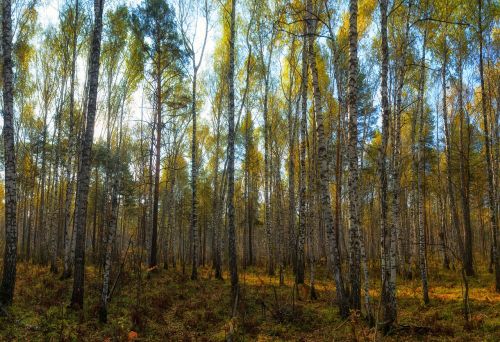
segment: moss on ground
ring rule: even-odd
[[[352,315],[347,321],[340,318],[334,302],[334,286],[325,270],[319,267],[316,288],[319,298],[313,301],[309,300],[309,286],[300,286],[294,292],[293,277],[287,273],[285,285],[279,286],[277,277],[268,277],[263,269],[250,268],[240,274],[241,290],[237,318],[230,318],[229,282],[214,279],[211,268],[200,268],[200,280],[192,281],[178,270],[157,270],[151,273],[143,269],[140,283],[136,270],[123,271],[110,303],[108,324],[99,323],[97,317],[100,288],[100,275],[97,269],[88,266],[86,274],[85,307],[79,312],[67,308],[73,280],[61,280],[55,275],[50,274],[48,268],[20,263],[14,303],[9,310],[9,316],[0,318],[0,340],[5,341],[212,341],[224,341],[230,335],[237,341],[370,341],[377,340],[412,341],[500,341],[500,294],[494,292],[492,275],[482,270],[477,277],[470,278],[470,294],[471,320],[465,323],[462,311],[462,287],[459,273],[451,271],[432,271],[429,279],[431,303],[426,306],[421,302],[420,279],[406,280],[398,279],[399,328],[390,335],[383,338],[365,323],[362,317]],[[376,310],[378,307],[378,283],[373,282],[371,293]]]

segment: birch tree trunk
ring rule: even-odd
[[[101,42],[102,28],[103,26],[102,19],[104,0],[94,0],[94,11],[95,15],[90,54],[90,64],[88,72],[89,85],[88,94],[87,121],[82,143],[77,183],[77,197],[75,213],[75,226],[76,230],[75,245],[75,270],[71,302],[70,306],[78,310],[83,308],[85,262],[85,251],[86,229],[87,210],[92,148],[95,118],[97,105],[97,97],[99,73],[99,65]]]
[[[425,80],[425,71],[427,40],[427,28],[424,29],[423,48],[421,62],[421,76],[419,88],[418,105],[419,103],[418,113],[419,117],[417,166],[416,170],[417,174],[417,199],[418,221],[418,244],[419,266],[421,277],[423,296],[424,304],[429,304],[427,269],[425,230],[424,212],[425,206],[423,189],[425,177],[424,156],[424,143],[425,139],[423,134],[424,118],[424,102]]]
[[[343,277],[341,267],[340,255],[338,247],[337,235],[334,230],[334,224],[328,180],[328,173],[327,154],[324,128],[321,98],[314,46],[314,37],[316,29],[316,21],[311,19],[312,9],[311,0],[306,0],[306,16],[308,43],[308,56],[309,64],[312,76],[314,107],[316,115],[317,127],[317,139],[320,180],[320,203],[328,241],[329,255],[332,263],[333,271],[336,287],[337,299],[341,317],[347,317],[348,313],[348,303],[343,281]]]
[[[37,248],[37,261],[43,265],[45,265],[47,260],[47,238],[45,230],[46,224],[46,216],[45,218],[46,207],[45,203],[47,199],[49,191],[46,187],[46,163],[47,155],[46,151],[47,121],[49,101],[45,96],[43,96],[44,100],[43,128],[41,146],[42,153],[41,151],[40,188],[40,200],[38,222],[36,230],[38,231],[37,241],[35,241]]]
[[[272,224],[271,205],[271,192],[270,155],[269,157],[270,151],[269,130],[270,131],[268,115],[269,115],[268,111],[269,81],[270,63],[272,52],[270,52],[268,63],[265,69],[264,82],[263,116],[264,118],[264,179],[265,215],[265,225],[268,247],[268,275],[274,275],[275,271],[275,262],[273,254],[274,249],[273,238],[271,228]],[[263,58],[263,52],[262,54],[262,60]]]
[[[304,29],[305,34],[304,39],[302,55],[302,77],[300,89],[301,103],[300,137],[300,149],[299,153],[300,167],[299,190],[299,226],[297,240],[296,263],[296,284],[304,284],[304,279],[305,257],[304,249],[306,226],[306,151],[307,129],[307,109],[308,75],[308,64],[307,60],[308,48],[307,27],[305,24]]]
[[[459,108],[459,120],[460,156],[459,160],[460,178],[461,186],[460,186],[462,210],[463,217],[465,245],[464,252],[464,260],[463,260],[466,276],[474,276],[473,259],[472,249],[473,245],[473,238],[470,213],[470,209],[469,192],[470,188],[469,181],[469,175],[470,173],[468,161],[469,160],[470,142],[469,123],[467,119],[467,141],[465,142],[466,146],[464,146],[464,116],[466,115],[463,102],[463,64],[462,57],[458,56],[459,92],[458,96]]]
[[[244,170],[245,196],[245,224],[243,237],[244,267],[253,265],[253,244],[252,239],[253,235],[254,209],[253,200],[254,202],[253,178],[251,173],[252,153],[254,144],[253,139],[254,130],[252,121],[251,112],[249,111],[246,116],[245,121],[244,143],[245,149],[245,166]]]
[[[109,299],[109,290],[112,258],[111,258],[117,227],[118,212],[119,206],[118,196],[120,177],[116,169],[111,175],[113,178],[113,182],[111,190],[111,206],[107,235],[105,247],[103,278],[103,283],[101,295],[101,301],[99,309],[99,320],[103,323],[107,323],[107,306]]]
[[[236,0],[231,0],[230,27],[229,52],[229,64],[228,81],[229,87],[228,116],[228,164],[227,168],[228,172],[227,200],[228,220],[228,237],[229,259],[229,264],[231,280],[231,302],[235,308],[238,300],[238,281],[237,258],[236,242],[235,219],[234,194],[234,183],[235,177],[234,173],[235,151],[235,127],[234,123],[235,111],[234,77],[235,59],[235,22]],[[234,312],[231,314],[234,316]]]
[[[111,164],[110,176],[112,177],[111,194],[111,205],[110,216],[108,220],[108,235],[106,240],[104,262],[103,279],[103,283],[101,295],[101,300],[99,310],[99,318],[100,322],[105,323],[107,322],[107,309],[110,293],[110,281],[112,258],[112,252],[115,241],[118,220],[119,202],[118,196],[120,191],[121,179],[121,159],[120,157],[121,151],[123,113],[124,104],[122,101],[121,108],[118,146]]]
[[[317,299],[317,293],[315,287],[315,251],[315,231],[320,231],[319,227],[321,223],[317,218],[321,216],[322,208],[317,205],[319,201],[318,190],[318,182],[316,150],[316,145],[308,143],[310,140],[315,140],[316,135],[312,134],[311,139],[308,138],[307,125],[306,121],[305,136],[308,166],[309,172],[307,176],[307,190],[304,184],[305,197],[304,222],[307,239],[307,253],[309,261],[310,277],[309,281],[310,289],[310,299],[313,300]],[[312,120],[311,125],[311,130],[313,134],[316,127],[315,120]]]
[[[57,263],[58,252],[57,245],[59,229],[59,204],[63,202],[58,200],[63,198],[61,197],[61,188],[59,182],[59,169],[60,153],[61,123],[62,103],[65,97],[66,71],[64,71],[64,75],[62,83],[61,100],[60,104],[58,106],[55,121],[55,130],[54,135],[56,136],[55,143],[55,148],[54,175],[53,181],[54,195],[52,199],[51,210],[51,222],[50,226],[51,231],[50,252],[50,271],[55,274],[58,272]]]
[[[445,151],[447,166],[447,187],[450,204],[452,226],[455,233],[460,255],[463,261],[465,258],[464,243],[463,243],[461,231],[459,224],[459,220],[452,181],[451,158],[451,139],[448,118],[448,112],[446,80],[446,74],[448,58],[448,52],[445,40],[445,45],[443,51],[443,63],[441,72],[442,82],[442,93],[443,111],[442,111],[445,136]]]
[[[289,245],[288,251],[294,270],[296,270],[296,257],[295,253],[296,247],[295,239],[296,221],[296,209],[295,186],[295,146],[296,119],[293,113],[292,96],[292,92],[295,80],[294,73],[292,66],[292,61],[294,61],[295,56],[295,39],[292,40],[292,50],[290,53],[290,65],[288,97],[287,101],[288,103],[287,117],[288,125],[288,203],[288,234],[289,238],[288,241]]]
[[[449,259],[446,238],[446,225],[445,223],[447,214],[445,208],[444,201],[442,198],[442,196],[438,196],[439,207],[440,213],[441,211],[440,220],[440,230],[439,235],[441,247],[441,252],[443,255],[443,267],[448,270],[450,269],[450,261]]]
[[[409,40],[411,7],[412,4],[410,0],[407,11],[406,22],[403,46],[400,57],[396,64],[396,93],[393,128],[393,145],[392,182],[392,218],[391,239],[393,244],[396,249],[396,256],[402,275],[405,269],[404,244],[402,231],[402,225],[400,205],[402,195],[401,186],[401,121],[403,88],[405,83],[406,67],[405,68],[407,50],[406,46]],[[393,264],[396,264],[395,259]]]
[[[248,239],[250,227],[250,201],[249,197],[250,187],[249,183],[250,167],[250,160],[249,141],[250,129],[249,127],[251,119],[250,118],[250,113],[249,111],[245,117],[244,146],[244,152],[245,150],[244,159],[244,184],[244,201],[245,199],[244,212],[245,222],[243,234],[243,269],[246,269],[249,264],[249,248]]]
[[[161,152],[162,126],[162,70],[159,65],[156,69],[156,97],[155,102],[156,108],[156,135],[154,143],[155,147],[155,162],[154,166],[155,170],[154,177],[153,195],[152,218],[151,224],[152,224],[150,245],[149,268],[153,268],[157,266],[157,255],[158,219],[159,197],[160,170]],[[153,141],[151,147],[153,149]]]
[[[396,303],[396,284],[395,273],[396,265],[394,264],[395,258],[390,257],[395,254],[395,247],[392,242],[390,229],[388,219],[388,187],[386,161],[389,136],[389,128],[390,112],[388,90],[388,70],[389,58],[387,28],[387,14],[388,0],[380,0],[381,22],[381,52],[382,56],[381,71],[381,93],[382,115],[382,141],[379,153],[379,159],[378,163],[380,182],[380,202],[381,218],[380,222],[381,226],[381,257],[382,279],[382,287],[381,300],[383,308],[383,318],[382,329],[387,332],[395,321],[397,316]]]
[[[350,283],[351,287],[350,296],[350,301],[351,309],[360,310],[361,306],[360,297],[361,292],[360,267],[361,250],[360,245],[360,226],[359,193],[358,158],[357,151],[358,136],[357,131],[357,88],[358,68],[357,45],[358,36],[357,29],[357,15],[358,5],[357,0],[349,0],[349,64],[348,87],[348,145],[347,149],[348,167],[349,172],[348,179],[349,219],[349,224],[350,258],[349,262],[350,270]]]
[[[196,54],[193,48],[193,43],[188,41],[186,34],[183,34],[185,45],[187,45],[190,51],[190,55],[192,62],[193,72],[191,114],[192,114],[192,135],[191,158],[191,172],[192,176],[191,183],[192,196],[191,205],[191,225],[193,249],[192,260],[192,270],[191,279],[193,280],[197,279],[198,255],[198,243],[199,243],[197,203],[197,177],[198,171],[196,162],[197,154],[196,127],[197,115],[196,105],[197,99],[197,74],[202,61],[207,40],[209,23],[208,20],[209,15],[208,10],[208,2],[205,0],[204,3],[205,28],[202,48],[198,62],[196,59]]]
[[[72,168],[72,161],[75,145],[73,136],[74,132],[75,83],[76,73],[77,43],[77,39],[78,35],[77,28],[79,17],[79,0],[75,0],[75,18],[73,26],[72,47],[71,73],[70,77],[69,120],[69,128],[68,139],[69,143],[66,161],[66,188],[64,212],[63,230],[64,252],[63,272],[60,278],[65,279],[71,276],[71,238],[70,230],[71,206],[73,195]]]
[[[274,154],[275,163],[273,168],[275,189],[274,193],[276,210],[275,211],[275,222],[284,222],[285,219],[284,214],[284,207],[283,203],[284,197],[282,182],[281,177],[281,153],[275,152]],[[284,236],[285,238],[284,224],[279,224],[277,227],[277,234],[275,234],[275,239],[276,251],[278,263],[279,285],[282,286],[284,285],[284,281],[285,273],[284,275],[285,263],[285,244],[281,242],[285,241]],[[278,150],[277,144],[275,143],[275,150]]]
[[[499,232],[495,189],[493,180],[494,176],[490,147],[490,138],[486,100],[485,101],[486,95],[484,77],[483,54],[483,39],[482,16],[482,0],[477,0],[478,6],[478,13],[479,55],[479,67],[481,87],[481,108],[483,120],[484,132],[483,136],[485,147],[485,156],[487,167],[488,195],[490,216],[490,220],[492,229],[493,241],[493,255],[495,270],[495,287],[497,292],[500,292],[500,253],[498,253],[498,238]]]
[[[197,169],[196,160],[197,156],[196,125],[197,116],[196,109],[196,97],[197,75],[197,66],[194,64],[194,75],[193,75],[191,112],[192,116],[192,132],[191,155],[191,196],[191,228],[192,250],[192,267],[191,280],[196,280],[198,277],[197,271],[198,265],[198,229],[197,196]],[[193,56],[193,64],[195,63]]]
[[[153,256],[152,251],[153,242],[152,238],[154,226],[152,222],[154,207],[153,200],[154,184],[155,186],[154,175],[154,167],[153,162],[155,138],[155,131],[157,128],[157,113],[158,109],[155,109],[153,121],[151,128],[151,133],[148,148],[148,164],[143,166],[143,175],[147,173],[148,181],[146,186],[147,190],[145,202],[144,215],[143,235],[144,241],[144,248],[146,251],[146,255],[148,259],[148,266]],[[157,103],[159,99],[158,94],[155,94]]]
[[[213,208],[212,219],[214,239],[213,244],[214,251],[213,252],[213,266],[215,270],[215,279],[222,279],[221,235],[221,217],[220,210],[221,212],[219,181],[219,158],[220,138],[221,112],[217,113],[216,126],[217,127],[216,132],[215,160],[214,165],[215,165],[214,176],[214,191]]]
[[[11,305],[13,299],[16,276],[17,240],[17,227],[16,216],[17,206],[15,141],[14,132],[13,80],[12,41],[12,31],[11,0],[4,0],[2,3],[2,55],[3,65],[2,69],[3,85],[3,135],[5,166],[5,246],[3,262],[3,273],[2,282],[0,288],[0,305],[5,306]]]

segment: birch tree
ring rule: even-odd
[[[477,0],[478,8],[478,27],[479,49],[479,68],[481,97],[481,111],[482,115],[484,132],[483,136],[485,149],[485,156],[487,168],[488,194],[488,200],[490,215],[490,223],[492,228],[493,244],[493,249],[492,253],[494,262],[495,272],[495,287],[497,292],[500,292],[500,254],[498,251],[498,237],[499,233],[496,198],[494,189],[495,189],[493,180],[494,176],[493,166],[491,154],[490,137],[490,130],[488,122],[488,118],[486,96],[484,76],[483,47],[484,43],[483,32],[483,24],[482,20],[483,16],[483,0]]]
[[[307,228],[306,221],[306,209],[307,205],[306,200],[306,192],[307,188],[306,177],[306,151],[307,129],[307,103],[309,66],[308,63],[308,49],[307,24],[304,24],[304,36],[301,57],[301,67],[300,100],[301,105],[300,108],[300,130],[299,153],[300,168],[299,183],[299,223],[297,240],[296,263],[296,283],[299,284],[304,282],[305,257],[304,249],[305,239],[305,233]]]
[[[228,101],[228,185],[227,189],[228,235],[229,263],[231,283],[231,301],[235,307],[238,301],[238,280],[237,257],[236,243],[235,220],[234,193],[234,184],[235,138],[235,127],[234,123],[235,113],[234,77],[235,59],[236,15],[236,0],[229,0],[227,4],[230,8],[229,17],[229,22],[230,34],[228,43],[229,55],[228,84],[229,84]],[[233,316],[235,314],[233,309]]]
[[[75,94],[76,72],[78,38],[79,12],[79,0],[75,0],[75,6],[73,12],[71,51],[71,65],[70,78],[69,101],[69,116],[68,139],[69,144],[66,157],[66,187],[64,211],[63,230],[64,251],[63,272],[61,278],[69,278],[71,274],[71,259],[72,241],[71,237],[73,234],[70,223],[71,215],[71,205],[73,197],[73,178],[72,174],[73,168],[73,157],[76,151],[75,134]]]
[[[334,225],[328,181],[328,174],[327,155],[324,128],[321,95],[319,87],[318,72],[316,64],[315,47],[315,34],[317,26],[317,21],[312,18],[313,11],[311,0],[307,0],[306,5],[306,16],[308,43],[308,57],[309,67],[311,71],[313,89],[314,109],[316,114],[317,126],[317,148],[319,167],[320,185],[320,200],[323,218],[325,223],[328,240],[329,254],[332,265],[336,288],[337,299],[341,316],[345,318],[348,314],[347,294],[345,292],[338,243]]]
[[[12,5],[10,0],[6,0],[2,2],[2,59],[3,63],[2,67],[3,99],[3,136],[5,163],[5,244],[3,263],[3,274],[0,289],[0,305],[5,306],[11,305],[13,299],[16,276],[17,250],[17,221],[16,166],[14,124],[13,86],[12,35]]]
[[[347,148],[348,168],[349,173],[348,178],[349,218],[349,240],[350,246],[349,255],[350,287],[351,285],[350,298],[351,309],[360,310],[361,306],[360,296],[361,296],[360,264],[361,260],[360,231],[359,191],[358,184],[359,180],[358,169],[358,157],[357,148],[358,144],[357,119],[357,94],[358,62],[357,49],[358,41],[357,22],[358,0],[349,0],[349,64],[347,100],[348,104],[348,144]]]
[[[94,130],[95,118],[97,107],[97,91],[99,80],[99,60],[101,52],[102,16],[104,4],[104,0],[96,0],[94,3],[94,23],[92,35],[92,40],[90,52],[90,65],[88,69],[88,76],[89,82],[88,93],[87,120],[80,153],[80,164],[78,168],[78,173],[76,195],[75,223],[76,235],[75,239],[76,243],[75,248],[75,273],[73,281],[73,292],[71,296],[71,307],[78,309],[83,309],[83,299],[85,275],[85,243],[87,219],[87,210],[90,175],[90,168]]]
[[[383,321],[383,327],[385,331],[396,321],[396,268],[394,255],[395,249],[388,219],[388,186],[386,162],[389,136],[389,121],[391,116],[390,111],[388,91],[388,78],[389,58],[387,30],[387,14],[388,0],[380,0],[380,6],[381,28],[381,94],[382,116],[382,142],[380,147],[379,160],[380,193],[381,227],[381,257],[382,279],[382,290],[381,299],[384,310]]]
[[[205,1],[200,9],[195,2],[179,1],[180,17],[180,27],[182,40],[184,47],[191,62],[192,72],[192,99],[191,104],[192,126],[191,159],[191,189],[192,193],[191,208],[191,224],[192,254],[192,267],[191,280],[197,279],[198,257],[198,239],[197,187],[197,178],[198,168],[196,164],[198,159],[197,154],[196,126],[197,120],[197,82],[198,72],[202,62],[208,36],[210,11],[209,10],[208,0]],[[199,28],[196,20],[200,11],[205,20],[201,35],[197,32]],[[202,37],[203,42],[200,50],[196,51],[195,40],[198,36]]]
[[[88,103],[86,117],[87,119],[80,152],[80,164],[78,170],[75,216],[76,242],[75,248],[74,275],[73,288],[70,306],[77,309],[83,309],[84,293],[85,261],[85,248],[88,195],[90,178],[91,156],[92,151],[94,127],[97,105],[97,95],[99,76],[100,54],[102,30],[103,25],[102,20],[104,0],[96,0],[94,3],[94,21],[91,44],[90,57],[90,64],[88,70],[89,87],[88,88]]]

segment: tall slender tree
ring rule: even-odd
[[[443,44],[441,72],[442,100],[442,111],[445,140],[445,149],[447,184],[447,189],[451,213],[451,224],[455,235],[460,256],[464,261],[465,257],[465,251],[459,221],[458,212],[456,204],[454,188],[453,187],[451,157],[452,146],[451,139],[451,134],[449,126],[447,92],[447,80],[446,76],[448,65],[448,56],[449,52],[446,37],[444,37]]]
[[[238,300],[238,280],[237,257],[236,242],[235,219],[234,192],[234,180],[235,144],[235,94],[234,85],[235,53],[236,23],[236,0],[229,0],[230,10],[230,21],[229,54],[228,82],[229,86],[228,101],[228,177],[227,197],[228,223],[228,233],[229,263],[231,283],[231,301],[235,307]]]
[[[12,37],[12,13],[11,0],[4,0],[2,3],[2,51],[3,111],[3,138],[5,162],[5,246],[3,262],[3,275],[0,290],[0,305],[8,306],[12,303],[16,278],[17,246],[17,182],[14,129],[13,80]]]
[[[470,150],[470,133],[468,116],[464,108],[463,69],[463,58],[462,54],[465,53],[464,49],[463,42],[459,42],[457,66],[458,70],[458,99],[459,129],[459,161],[460,183],[460,189],[463,221],[465,242],[464,258],[462,259],[467,276],[475,276],[473,265],[473,237],[470,210],[470,182],[469,178],[470,172],[469,166]],[[464,137],[464,130],[466,130],[466,137]]]
[[[165,0],[147,0],[132,12],[132,29],[137,39],[142,45],[142,52],[148,64],[148,78],[154,105],[153,131],[151,142],[151,147],[150,162],[150,173],[154,172],[154,176],[150,174],[152,190],[152,203],[151,238],[149,246],[149,258],[148,263],[150,268],[156,267],[158,260],[158,240],[160,175],[162,136],[164,125],[163,115],[166,107],[166,103],[174,88],[175,82],[179,80],[182,74],[182,66],[185,61],[185,55],[178,32],[173,9]],[[152,162],[153,156],[154,152],[154,167]]]
[[[349,172],[348,179],[349,215],[349,233],[350,249],[349,253],[350,257],[349,264],[350,284],[351,288],[350,295],[350,300],[351,308],[358,311],[361,307],[360,297],[361,293],[360,266],[361,259],[360,232],[359,189],[358,158],[357,148],[358,144],[358,133],[357,129],[358,121],[358,104],[357,100],[358,94],[357,86],[358,78],[358,58],[357,54],[358,38],[357,24],[358,0],[349,0],[349,57],[348,90],[347,98],[348,106],[348,145],[347,149],[348,167]]]
[[[498,225],[497,206],[495,193],[494,180],[493,182],[494,174],[491,154],[490,137],[490,129],[488,121],[486,94],[484,76],[483,47],[484,43],[483,30],[483,24],[482,20],[483,16],[483,0],[477,0],[478,8],[478,27],[479,49],[479,70],[480,78],[481,100],[481,112],[483,120],[483,135],[485,150],[485,156],[487,167],[488,195],[488,200],[490,215],[490,223],[492,228],[493,244],[493,255],[495,270],[495,287],[497,292],[500,292],[500,254],[498,251],[499,226]]]
[[[299,189],[299,223],[297,240],[296,261],[296,283],[299,284],[304,283],[305,255],[304,251],[305,237],[307,226],[306,213],[307,203],[306,192],[307,188],[306,175],[306,151],[307,129],[307,115],[308,71],[308,47],[307,24],[304,24],[304,39],[302,51],[301,81],[300,88],[300,98],[301,104],[299,155],[300,164]]]
[[[382,142],[380,148],[378,165],[380,181],[381,239],[381,256],[382,278],[382,290],[381,299],[384,310],[383,314],[384,330],[387,330],[395,322],[397,313],[396,308],[396,285],[395,272],[396,268],[391,257],[395,252],[395,247],[392,243],[390,227],[388,219],[388,186],[386,162],[389,137],[389,121],[391,116],[390,112],[388,88],[389,50],[387,28],[387,16],[388,0],[380,0],[380,7],[381,33],[381,92],[382,118]]]
[[[296,211],[295,176],[295,160],[297,123],[297,119],[294,113],[293,102],[292,97],[295,80],[296,68],[295,52],[296,46],[296,40],[292,39],[289,60],[289,83],[287,93],[287,109],[288,131],[288,214],[288,255],[291,260],[294,269],[296,269],[296,257],[295,253],[296,247],[296,232]],[[298,107],[298,100],[297,102],[297,109]]]
[[[273,195],[271,163],[272,163],[271,148],[272,142],[270,138],[271,128],[271,121],[270,117],[269,104],[271,81],[271,62],[272,62],[276,31],[274,25],[271,25],[263,20],[257,21],[258,34],[258,55],[263,73],[262,77],[263,81],[263,109],[262,107],[264,125],[263,129],[264,141],[264,190],[265,212],[265,229],[267,236],[268,258],[268,262],[267,266],[269,275],[274,275],[275,271],[275,262],[274,258],[275,250],[273,234],[272,230],[274,225],[272,221],[271,209],[271,199]],[[267,8],[262,8],[262,10],[270,10]],[[262,19],[266,18],[263,15]]]
[[[426,66],[425,68],[426,59],[428,32],[427,24],[424,28],[422,44],[422,54],[420,62],[420,75],[418,93],[418,105],[415,114],[415,121],[418,121],[418,130],[416,133],[418,138],[417,143],[417,155],[415,159],[415,169],[417,181],[416,188],[417,222],[418,228],[417,232],[418,242],[418,248],[419,266],[421,278],[423,300],[425,304],[429,304],[427,259],[425,251],[426,247],[425,226],[425,202],[424,192],[425,170],[424,164],[425,162],[424,156],[425,142],[424,130],[425,102],[424,96],[426,79]]]
[[[67,150],[66,163],[66,188],[63,225],[64,257],[62,278],[69,278],[71,274],[71,253],[72,245],[71,237],[73,234],[70,227],[71,211],[71,206],[73,195],[73,176],[72,178],[73,157],[76,145],[74,136],[75,116],[75,94],[76,72],[77,48],[78,38],[79,8],[79,0],[75,0],[75,4],[73,17],[74,17],[72,29],[71,54],[70,88],[69,93],[69,116],[68,139],[69,145]]]
[[[191,206],[191,224],[192,254],[192,267],[191,280],[197,279],[198,257],[198,224],[197,201],[197,176],[198,172],[197,161],[197,140],[196,136],[197,124],[197,87],[198,71],[202,63],[208,36],[209,24],[209,11],[208,0],[204,0],[201,10],[205,19],[202,37],[203,41],[201,49],[198,54],[194,46],[194,40],[196,38],[196,32],[197,24],[195,28],[194,36],[189,37],[187,20],[198,10],[198,5],[193,2],[180,1],[179,3],[181,22],[181,34],[183,43],[188,56],[191,62],[192,68],[192,88],[191,105],[192,127],[191,156],[191,189],[192,193]]]
[[[88,101],[85,130],[79,155],[80,161],[78,172],[76,197],[75,220],[76,237],[74,269],[75,269],[71,302],[71,307],[78,309],[83,309],[84,295],[85,259],[85,247],[88,195],[90,179],[91,158],[97,102],[97,96],[99,76],[100,56],[102,29],[103,25],[102,20],[104,0],[94,0],[94,21],[90,53],[88,73],[89,86],[87,95]]]
[[[340,254],[338,246],[337,235],[335,231],[328,180],[328,168],[326,142],[321,97],[316,59],[315,46],[315,37],[317,26],[317,19],[313,17],[313,10],[311,0],[306,0],[306,15],[308,46],[308,57],[309,67],[311,71],[312,79],[315,116],[317,124],[317,151],[319,167],[319,191],[322,215],[325,225],[328,242],[330,260],[332,264],[336,288],[337,299],[341,316],[345,318],[348,314],[348,298],[345,292],[343,277],[341,266]]]

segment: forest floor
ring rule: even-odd
[[[200,268],[199,281],[192,281],[179,270],[157,270],[153,272],[140,272],[145,275],[139,283],[137,273],[131,270],[123,271],[110,303],[108,324],[100,324],[97,318],[101,276],[93,267],[87,267],[84,311],[74,311],[67,308],[72,284],[71,279],[62,281],[55,275],[50,274],[48,268],[19,263],[14,303],[8,315],[0,318],[0,341],[224,341],[231,334],[234,341],[374,341],[378,340],[401,341],[500,341],[500,294],[494,292],[492,275],[481,269],[478,276],[470,278],[470,298],[471,320],[465,324],[462,308],[462,286],[459,272],[431,270],[429,279],[431,303],[423,306],[419,279],[398,281],[398,293],[399,327],[388,336],[382,337],[359,317],[353,315],[345,321],[340,318],[334,302],[333,283],[323,267],[317,270],[316,288],[319,299],[310,301],[308,286],[303,286],[294,291],[292,275],[287,273],[285,285],[279,286],[277,277],[269,278],[262,269],[239,270],[241,287],[237,318],[231,320],[229,299],[230,287],[229,280],[215,280],[210,267]],[[379,309],[378,293],[372,291],[375,310]],[[378,289],[380,284],[373,284],[373,289]]]

